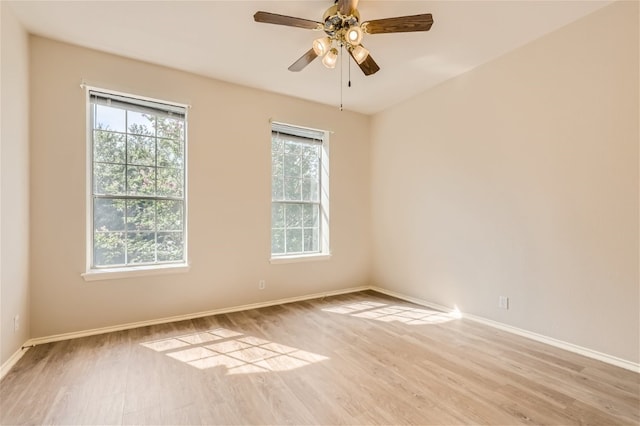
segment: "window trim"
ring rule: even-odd
[[[322,261],[330,260],[332,256],[330,252],[326,253],[319,252],[321,253],[307,253],[303,254],[287,255],[272,256],[269,261],[272,264],[276,264],[297,263],[301,262]]]
[[[81,86],[85,91],[85,148],[86,152],[85,169],[85,272],[80,274],[86,281],[103,280],[183,272],[188,272],[190,268],[188,253],[188,139],[188,113],[191,106],[183,103],[159,99],[82,84]],[[184,193],[183,234],[184,253],[183,261],[153,264],[133,265],[126,265],[114,267],[104,267],[96,268],[92,266],[93,250],[93,150],[91,111],[92,106],[90,92],[99,92],[109,95],[128,98],[176,107],[183,108],[185,117],[184,139]]]
[[[318,129],[275,121],[270,120],[269,133],[269,158],[272,158],[273,141],[272,140],[272,132],[282,130],[286,133],[287,128],[291,131],[299,131],[294,136],[311,139],[310,135],[317,134],[322,134],[322,140],[318,143],[320,150],[319,204],[319,240],[320,250],[317,252],[287,253],[274,255],[271,250],[272,240],[272,207],[274,202],[272,196],[269,204],[270,218],[269,222],[270,226],[269,251],[270,255],[269,262],[273,264],[295,263],[300,262],[327,260],[331,259],[329,215],[330,209],[329,197],[330,185],[330,131]],[[273,171],[270,166],[270,193],[272,190],[272,181]],[[308,131],[309,137],[303,134]]]
[[[80,275],[86,280],[84,281],[94,281],[116,279],[169,274],[188,272],[190,269],[190,264],[186,263],[168,263],[166,264],[122,267],[116,268],[108,268],[92,269]]]

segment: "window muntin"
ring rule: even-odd
[[[272,123],[272,198],[271,253],[272,257],[294,256],[316,254],[328,252],[328,238],[323,238],[328,232],[328,203],[326,197],[328,193],[328,163],[325,132],[318,131],[277,123]],[[326,198],[323,203],[323,192]]]
[[[89,94],[90,117],[91,185],[90,222],[92,224],[89,255],[89,269],[120,268],[178,263],[183,265],[186,261],[186,111],[184,107],[132,97],[91,90]]]

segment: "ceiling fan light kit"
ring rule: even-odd
[[[345,48],[366,76],[374,74],[380,69],[371,56],[369,51],[361,44],[365,34],[373,34],[424,31],[428,31],[434,22],[431,14],[424,14],[381,19],[360,23],[360,14],[357,8],[358,0],[336,0],[334,5],[327,9],[323,16],[323,22],[320,22],[261,11],[256,12],[253,19],[257,22],[288,26],[325,32],[326,36],[315,39],[312,44],[312,48],[304,54],[289,67],[290,71],[299,72],[318,57],[322,58],[323,65],[328,68],[335,68],[339,52],[338,48]]]
[[[322,57],[324,55],[322,62],[327,68],[333,69],[337,60],[338,51],[337,47],[346,47],[348,51],[360,46],[363,35],[362,31],[359,26],[353,26],[345,29],[340,29],[339,31],[328,37],[321,38],[314,41],[314,49],[315,53]],[[316,50],[315,45],[317,40],[321,40],[328,46],[332,48],[327,51],[320,49]]]

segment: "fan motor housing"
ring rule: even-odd
[[[358,24],[360,17],[359,12],[355,9],[351,15],[342,15],[338,9],[338,5],[334,5],[325,11],[323,16],[325,33],[331,37],[335,36],[339,32],[348,30],[350,27]]]

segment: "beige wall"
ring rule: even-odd
[[[37,337],[164,317],[358,286],[367,285],[370,271],[369,116],[238,86],[37,37],[31,37],[31,115],[32,245],[31,268],[32,304],[32,337]],[[189,117],[189,243],[190,273],[93,282],[85,282],[80,276],[85,266],[85,111],[85,93],[80,87],[81,80],[91,85],[145,96],[190,104]],[[270,117],[278,121],[334,131],[331,137],[331,259],[327,261],[270,265]],[[257,282],[266,279],[267,289],[259,291]]]
[[[1,26],[0,91],[1,95],[0,116],[0,136],[1,140],[0,153],[0,234],[1,238],[0,257],[0,364],[6,362],[29,337],[29,284],[28,267],[29,245],[29,164],[28,87],[28,36],[4,1],[0,2]],[[14,318],[17,314],[20,318],[20,329],[14,333]]]
[[[639,363],[639,209],[638,2],[618,2],[515,51],[373,117],[372,200],[374,239],[374,280],[377,285],[511,325]],[[497,310],[498,295],[510,296],[511,310]]]

